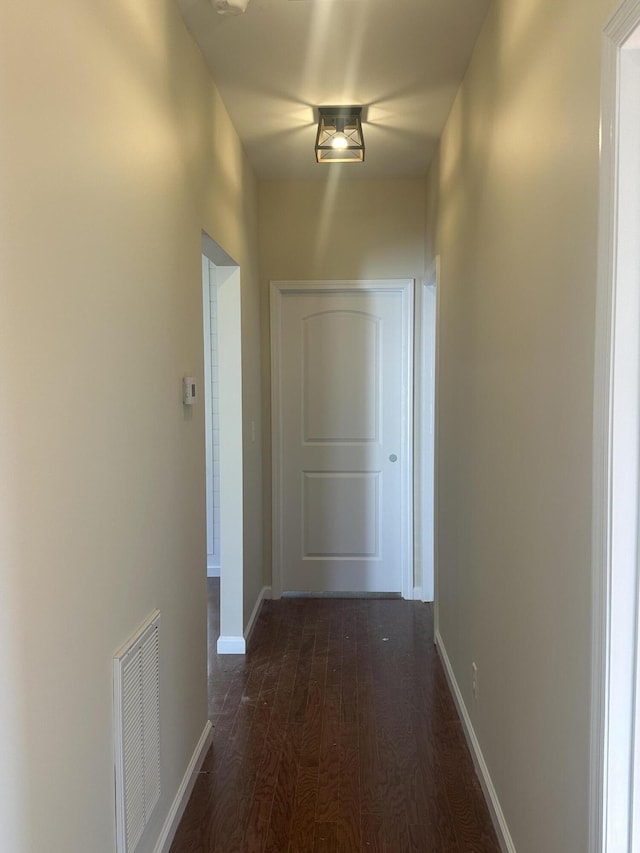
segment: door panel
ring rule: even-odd
[[[398,592],[402,591],[404,490],[408,460],[406,433],[408,375],[407,364],[409,314],[404,290],[384,289],[323,290],[310,288],[280,292],[279,321],[273,328],[277,336],[277,417],[280,464],[279,529],[283,591],[316,592]]]
[[[379,472],[346,473],[342,472],[303,472],[303,558],[379,558],[378,537],[380,518],[379,495]]]
[[[327,311],[303,319],[304,434],[306,442],[364,442],[378,440],[380,359],[379,354],[379,323],[376,317],[352,311]]]

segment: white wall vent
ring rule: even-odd
[[[117,853],[134,853],[160,795],[160,723],[159,700],[159,633],[160,611],[155,611],[143,624],[130,640],[116,652],[113,662],[114,690],[114,725]]]

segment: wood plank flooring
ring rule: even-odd
[[[371,853],[499,853],[499,847],[433,641],[432,606],[398,600],[356,600],[286,599],[264,603],[246,656],[216,656],[215,583],[210,581],[210,717],[214,726],[213,745],[206,758],[170,853],[349,853],[356,850]]]

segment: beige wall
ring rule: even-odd
[[[592,393],[596,267],[600,46],[601,28],[615,5],[611,0],[521,0],[517,3],[495,0],[441,141],[440,158],[430,173],[429,210],[436,209],[435,248],[441,259],[438,415],[439,549],[438,583],[440,630],[519,853],[583,853],[587,849],[589,766]],[[475,704],[471,692],[471,661],[479,665],[479,700]]]
[[[193,373],[202,381],[201,228],[241,264],[245,338],[243,400],[247,417],[260,420],[259,313],[255,182],[231,123],[172,0],[63,1],[34,8],[5,2],[0,13],[0,638],[2,642],[0,708],[0,818],[3,848],[16,853],[111,853],[114,849],[111,656],[155,606],[162,611],[162,800],[144,852],[152,847],[206,720],[204,452],[203,406],[186,411],[181,404],[181,376]],[[248,598],[262,585],[260,444],[246,449]]]
[[[423,179],[367,181],[342,178],[340,172],[334,169],[323,180],[260,182],[259,187],[259,225],[260,271],[263,307],[263,437],[265,500],[265,582],[270,583],[271,547],[271,520],[270,507],[271,483],[269,285],[269,280],[340,280],[403,278],[421,279],[424,273],[425,190]]]

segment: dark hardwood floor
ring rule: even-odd
[[[214,725],[213,742],[171,848],[171,853],[223,853],[269,851],[273,853],[320,853],[358,851],[393,853],[499,853],[499,847],[433,641],[432,608],[427,604],[397,600],[354,600],[288,599],[264,602],[246,657],[215,655],[217,587],[210,581],[210,717]]]

